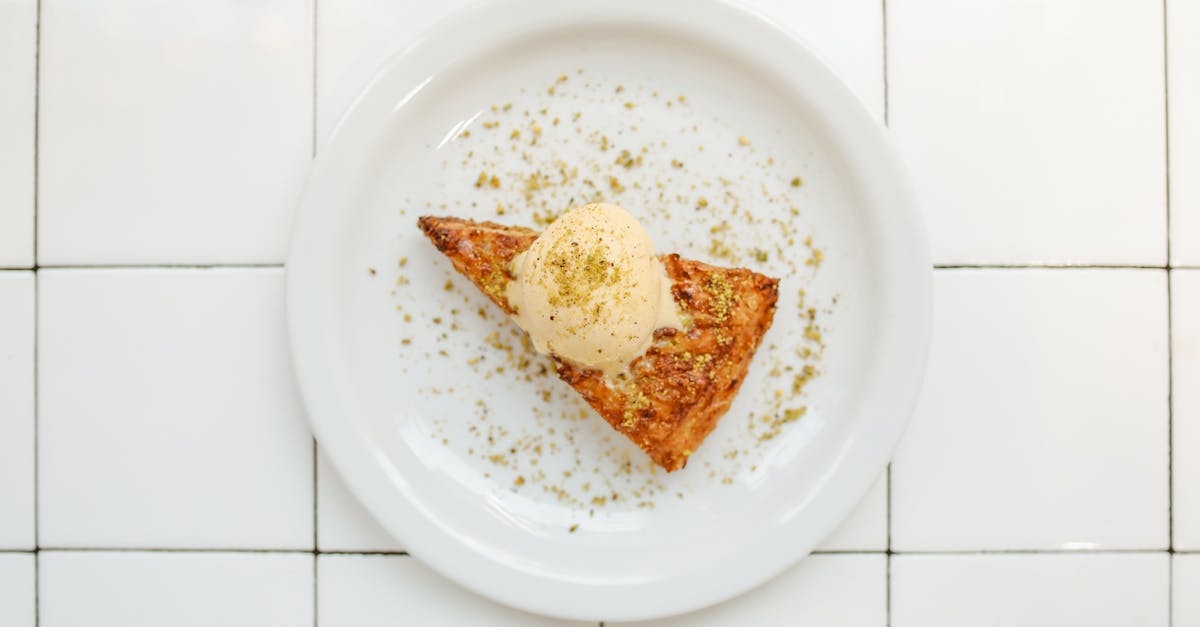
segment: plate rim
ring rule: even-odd
[[[655,618],[696,610],[729,599],[766,582],[810,553],[858,503],[890,459],[914,409],[924,375],[932,323],[932,272],[928,243],[915,191],[890,136],[856,96],[800,37],[760,13],[729,0],[620,0],[584,5],[546,0],[512,0],[468,5],[444,18],[383,62],[341,116],[311,166],[295,215],[286,265],[287,322],[294,376],[313,432],[347,486],[377,521],[413,555],[442,575],[489,599],[521,609],[558,618],[588,620],[635,620]],[[902,236],[892,243],[892,257],[907,257],[907,267],[892,271],[904,279],[904,292],[884,281],[889,305],[911,301],[894,314],[907,323],[908,338],[898,338],[883,332],[885,348],[907,356],[912,369],[894,377],[887,397],[890,414],[871,423],[880,430],[871,437],[854,436],[830,470],[829,484],[841,483],[840,493],[823,484],[813,497],[831,503],[818,521],[795,516],[778,526],[784,530],[804,520],[810,532],[781,538],[788,541],[757,557],[756,565],[719,572],[721,582],[702,580],[693,589],[670,589],[669,582],[601,586],[549,580],[492,563],[469,551],[469,540],[450,536],[429,525],[410,504],[408,513],[397,514],[396,503],[403,507],[405,478],[388,474],[387,464],[374,464],[369,439],[337,425],[346,404],[330,391],[329,373],[314,365],[329,348],[330,338],[317,338],[323,311],[309,288],[315,268],[311,261],[315,226],[329,205],[320,201],[323,179],[351,123],[380,79],[423,47],[442,45],[481,23],[493,28],[507,15],[510,24],[547,28],[592,20],[655,20],[656,27],[671,27],[668,16],[692,28],[736,25],[788,48],[805,62],[808,79],[827,87],[825,109],[839,104],[846,119],[841,133],[854,135],[872,147],[871,173],[884,175],[870,185],[886,192]],[[852,448],[873,463],[846,466]],[[390,510],[379,505],[384,495],[389,496]],[[851,162],[850,170],[864,166]]]

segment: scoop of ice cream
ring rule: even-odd
[[[678,310],[670,291],[671,283],[655,252],[649,235],[630,213],[616,205],[596,203],[571,209],[551,224],[526,251],[514,259],[515,280],[508,285],[506,296],[516,310],[516,319],[538,349],[580,367],[603,370],[608,375],[617,375],[649,348],[656,327],[680,327]]]

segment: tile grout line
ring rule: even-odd
[[[888,460],[888,464],[886,469],[887,499],[885,530],[886,534],[886,550],[883,555],[883,626],[892,627],[892,461]],[[880,33],[883,39],[882,53],[883,71],[883,126],[890,130],[890,102],[888,76],[888,0],[880,0]]]
[[[1173,361],[1173,297],[1172,292],[1173,272],[1167,272],[1166,299],[1167,351],[1167,450],[1168,454],[1167,493],[1168,498],[1167,509],[1167,520],[1168,542],[1167,546],[1168,568],[1167,586],[1168,620],[1168,627],[1173,626],[1174,584],[1174,534],[1173,469],[1174,465],[1173,410],[1174,382]]]
[[[1107,269],[1120,270],[1124,269],[1139,270],[1166,270],[1173,269],[1168,265],[1138,264],[1105,264],[1083,263],[1075,264],[1067,263],[1016,264],[990,263],[981,263],[977,264],[933,264],[933,270],[982,270],[986,269],[1003,270],[1065,270],[1088,269]]]
[[[33,464],[33,535],[34,543],[33,552],[34,600],[34,626],[40,625],[40,523],[39,519],[40,501],[39,459],[40,405],[39,347],[40,325],[40,274],[35,271],[33,275],[33,353],[32,357],[33,377]]]
[[[314,434],[312,438],[312,565],[312,617],[313,627],[319,627],[319,557],[320,553],[319,536],[319,475],[318,444]],[[312,72],[310,106],[310,159],[315,159],[317,150],[317,139],[318,61],[318,41],[319,33],[318,20],[319,0],[311,0],[311,40],[312,52],[310,60]]]
[[[890,627],[891,623],[892,599],[892,585],[891,581],[892,569],[892,559],[894,554],[892,538],[892,503],[893,499],[892,488],[892,465],[890,461],[885,469],[886,493],[885,520],[885,549],[884,553],[885,563],[885,625]]]
[[[1086,556],[1145,555],[1170,554],[1169,550],[1160,548],[1146,549],[1112,548],[1114,549],[968,549],[892,551],[892,555],[908,556],[935,557],[977,556],[1000,555],[1032,556],[1037,555],[1062,556]]]
[[[409,552],[401,550],[386,550],[364,551],[338,550],[331,550],[327,551],[319,551],[318,554],[322,556],[362,556],[385,557],[410,557]]]
[[[194,270],[217,269],[281,269],[285,267],[285,263],[266,262],[262,263],[219,263],[203,264],[181,263],[109,264],[64,264],[36,265],[33,269],[34,271],[47,270],[147,270],[162,269],[190,269]]]
[[[313,436],[312,441],[312,623],[313,627],[317,627],[317,558],[320,554],[320,548],[317,542],[317,468],[317,438]]]
[[[318,541],[318,465],[318,451],[316,438],[312,437],[312,497],[313,501],[312,520],[312,580],[312,600],[313,622],[314,627],[318,626],[318,585],[319,557],[320,553]]]
[[[41,44],[41,22],[42,4],[41,0],[37,0],[35,8],[35,24],[34,91],[33,95],[35,103],[33,137],[33,193],[32,197],[33,205],[33,243],[32,247],[34,269],[38,264],[38,241],[40,170],[40,157],[39,153],[40,141],[40,106]]]
[[[43,8],[41,0],[36,0],[35,9],[34,104],[33,171],[33,241],[32,245],[33,257],[33,384],[33,530],[34,546],[33,557],[34,627],[40,626],[41,587],[40,564],[40,458],[39,454],[40,410],[40,366],[39,362],[40,344],[40,274],[38,270],[39,241],[40,169],[40,156],[41,94],[40,90],[41,66],[42,16]]]
[[[1166,252],[1166,264],[1168,268],[1172,267],[1171,257],[1171,150],[1169,84],[1169,58],[1168,39],[1169,35],[1168,22],[1168,0],[1163,0],[1162,4],[1163,18],[1163,44],[1162,53],[1163,65],[1164,121],[1164,174],[1166,222],[1165,244]]]
[[[1169,78],[1169,4],[1167,0],[1162,0],[1162,9],[1163,112],[1164,152],[1165,249],[1167,272],[1166,298],[1167,330],[1167,450],[1168,454],[1167,491],[1168,570],[1167,577],[1167,626],[1172,627],[1174,623],[1174,504],[1173,397],[1174,393],[1173,350],[1173,296],[1172,292],[1173,274],[1170,270],[1172,261],[1171,250],[1171,153]]]
[[[33,549],[0,549],[0,554],[65,553],[178,553],[185,554],[208,553],[239,554],[315,554],[321,556],[383,556],[406,557],[410,554],[403,550],[313,550],[306,548],[289,549],[285,548],[246,548],[226,547],[222,548],[150,547],[102,547],[56,546]],[[1002,555],[1041,555],[1064,556],[1155,554],[1200,555],[1200,550],[1172,550],[1164,548],[1114,548],[1110,549],[963,549],[929,550],[813,550],[811,555],[838,556],[959,556]]]
[[[287,267],[283,262],[239,263],[152,263],[110,264],[106,263],[86,264],[58,264],[36,265],[34,267],[0,266],[0,272],[36,272],[42,270],[141,270],[168,269],[193,270],[216,269],[281,269]],[[1067,270],[1090,269],[1134,270],[1200,270],[1200,265],[1103,264],[1033,263],[1024,264],[1014,263],[1012,264],[932,264],[931,269],[940,271],[955,270]]]
[[[886,549],[884,554],[885,564],[884,616],[886,627],[891,627],[892,623],[892,504],[893,500],[892,489],[892,465],[890,459],[885,469],[886,477],[885,529]],[[890,97],[888,39],[888,0],[881,0],[881,36],[882,40],[881,53],[883,88],[883,118],[884,126],[890,130]]]
[[[196,548],[178,547],[174,548],[156,547],[92,547],[70,546],[58,546],[54,547],[42,547],[38,548],[38,553],[141,553],[214,554],[265,554],[296,555],[311,555],[315,551],[305,548],[290,549],[284,548],[234,548],[230,547],[218,548]]]

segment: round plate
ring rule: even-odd
[[[352,106],[315,162],[298,214],[287,268],[290,332],[298,381],[316,436],[353,492],[406,549],[442,574],[487,597],[526,610],[565,618],[619,620],[663,616],[717,603],[763,582],[811,551],[854,506],[885,466],[910,413],[923,372],[930,324],[930,265],[913,192],[885,133],[850,91],[803,44],[759,16],[719,2],[621,0],[599,3],[520,0],[474,7],[439,25],[386,63]],[[782,279],[776,317],[729,412],[682,471],[664,474],[555,379],[546,359],[528,352],[518,331],[417,231],[416,217],[432,213],[536,227],[558,210],[595,198],[625,205],[644,223],[659,249],[720,265],[743,265]]]

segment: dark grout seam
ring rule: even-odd
[[[40,376],[40,275],[34,271],[33,278],[33,352],[32,358],[33,378],[33,436],[32,440],[33,452],[33,527],[34,546],[33,555],[34,579],[34,612],[35,626],[40,624],[40,500]]]
[[[39,362],[40,344],[40,282],[38,273],[40,206],[40,153],[41,99],[40,82],[42,70],[41,63],[42,31],[42,0],[37,0],[35,7],[34,104],[33,173],[33,240],[32,244],[34,293],[33,350],[33,476],[33,528],[34,546],[33,560],[34,626],[40,626],[41,585],[40,566],[40,470],[39,442],[40,422],[40,366]]]
[[[1058,556],[1115,555],[1139,555],[1170,554],[1169,549],[1014,549],[985,549],[981,550],[935,550],[891,551],[894,556],[970,556],[1007,555],[1023,556],[1044,555]]]
[[[313,557],[312,574],[312,613],[313,627],[319,627],[319,558],[320,554],[319,533],[319,450],[315,434],[312,440],[312,499],[313,503],[312,522],[312,553]],[[311,17],[312,21],[311,38],[312,53],[310,61],[312,72],[310,106],[310,158],[315,159],[317,148],[318,52],[319,24],[318,20],[319,0],[311,0]]]
[[[0,266],[0,272],[35,272],[41,270],[143,270],[166,269],[284,269],[287,264],[279,263],[223,263],[201,264],[177,263],[117,264],[46,264],[29,267],[17,266]],[[1008,270],[1026,270],[1121,269],[1152,270],[1200,270],[1200,265],[1188,264],[1173,265],[1129,264],[1053,264],[1040,263],[1020,264],[981,264],[933,264],[932,268],[936,270],[983,270],[987,269]]]
[[[330,556],[385,556],[408,557],[410,552],[402,550],[326,550],[246,548],[165,548],[161,547],[145,548],[117,547],[41,547],[35,550],[25,549],[0,549],[0,554],[65,553],[70,552],[103,553],[178,553],[183,554],[206,553],[229,554],[284,554]],[[1160,549],[1000,549],[926,550],[814,550],[810,555],[833,556],[965,556],[992,555],[1053,555],[1062,556],[1085,555],[1168,554],[1191,555],[1200,554],[1200,549],[1174,550]]]
[[[38,551],[44,553],[144,553],[193,554],[282,554],[309,555],[315,552],[309,549],[272,549],[250,548],[164,548],[160,547],[146,548],[111,547],[40,547]]]
[[[350,550],[331,550],[329,551],[319,551],[318,554],[322,556],[382,556],[405,557],[411,556],[407,551],[399,550],[352,551]]]
[[[284,263],[217,263],[213,264],[161,263],[153,263],[151,264],[54,264],[38,265],[31,269],[36,271],[41,270],[143,270],[166,269],[192,269],[196,270],[219,269],[272,269],[285,267]]]
[[[1166,288],[1167,326],[1167,449],[1168,454],[1167,479],[1168,505],[1167,509],[1168,553],[1174,554],[1174,502],[1173,397],[1174,393],[1173,316],[1172,273],[1168,271]],[[1164,154],[1165,246],[1167,266],[1171,267],[1171,153],[1169,78],[1169,54],[1168,1],[1162,0],[1162,11],[1163,111]],[[1174,568],[1173,559],[1168,559],[1167,592],[1168,627],[1174,626]]]
[[[892,465],[890,459],[885,471],[886,492],[885,517],[886,550],[884,554],[885,560],[885,626],[892,627],[892,557],[893,553],[892,538]],[[890,129],[890,95],[888,21],[889,14],[887,0],[881,0],[881,21],[883,85],[883,109],[884,125]]]
[[[885,566],[885,625],[891,626],[892,616],[892,560],[894,553],[892,535],[892,507],[893,497],[892,464],[889,462],[886,468],[886,505],[885,509],[886,519],[885,527],[886,537]]]
[[[33,206],[33,243],[32,248],[34,265],[36,266],[38,257],[38,234],[40,191],[40,99],[41,58],[42,4],[41,0],[37,0],[35,8],[35,26],[34,87],[33,150],[33,192],[32,196]]]
[[[1163,29],[1162,33],[1163,41],[1162,57],[1163,61],[1163,79],[1164,99],[1163,103],[1164,119],[1164,177],[1166,221],[1165,245],[1167,262],[1170,266],[1171,257],[1171,149],[1169,83],[1169,75],[1168,22],[1167,18],[1168,10],[1168,0],[1163,0],[1162,8],[1163,14]]]
[[[979,269],[1020,270],[1035,269],[1058,270],[1091,269],[1115,269],[1156,270],[1169,270],[1173,267],[1169,265],[1135,264],[1058,264],[1050,263],[1048,264],[934,264],[933,269],[938,270],[966,270]]]

